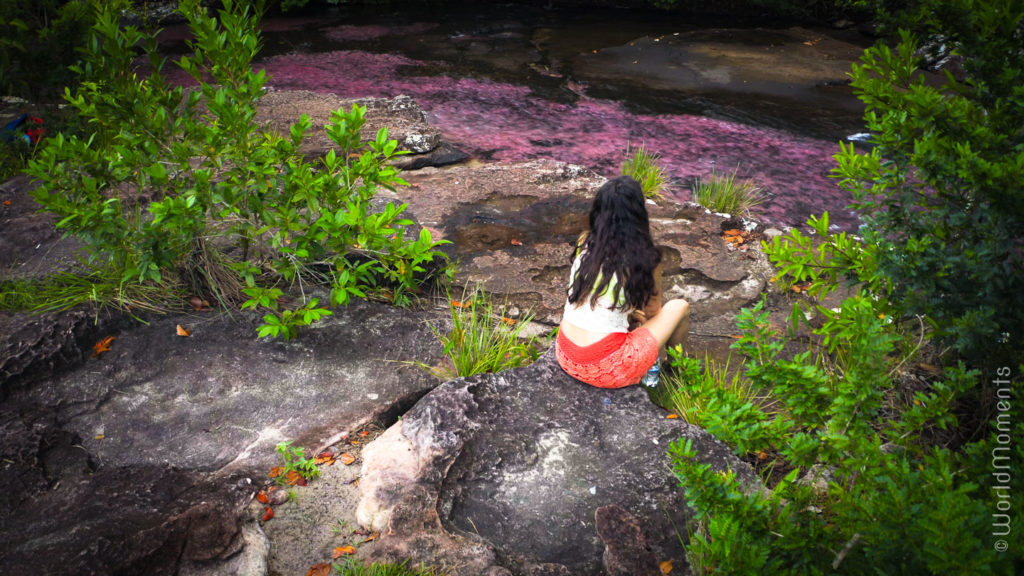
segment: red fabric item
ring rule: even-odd
[[[642,327],[628,333],[614,333],[589,346],[578,346],[559,332],[556,342],[556,358],[560,366],[570,375],[583,382],[599,388],[620,388],[638,383],[657,359],[658,355],[657,341],[648,329]]]

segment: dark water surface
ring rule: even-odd
[[[679,200],[691,199],[690,186],[695,178],[736,170],[761,186],[771,198],[753,216],[780,225],[800,225],[810,215],[829,210],[836,225],[852,230],[857,219],[845,208],[850,199],[829,176],[840,140],[862,130],[862,108],[844,82],[850,64],[870,41],[852,32],[798,28],[725,27],[623,11],[565,12],[488,6],[474,12],[347,16],[339,11],[311,17],[275,18],[263,22],[264,48],[256,64],[268,71],[272,88],[331,92],[343,97],[391,97],[401,94],[412,95],[453,144],[484,161],[512,161],[543,157],[583,165],[610,177],[617,173],[628,146],[644,145],[661,156],[673,182],[668,195]],[[167,29],[164,43],[173,51],[183,29]]]

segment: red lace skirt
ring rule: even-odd
[[[568,374],[579,380],[596,387],[605,388],[619,388],[639,383],[640,380],[658,358],[658,346],[657,341],[648,329],[642,327],[627,333],[612,333],[601,340],[588,346],[578,346],[559,332],[556,342],[556,357],[559,364]]]

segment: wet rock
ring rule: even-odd
[[[612,549],[612,567],[650,567],[651,558],[686,566],[677,530],[687,525],[688,510],[669,465],[668,444],[679,438],[691,438],[702,459],[720,470],[734,469],[743,481],[757,485],[756,475],[721,443],[702,430],[665,417],[639,387],[607,391],[584,385],[564,374],[550,352],[529,367],[448,382],[424,397],[397,423],[364,451],[362,497],[356,517],[382,531],[381,539],[369,559],[391,561],[404,559],[447,567],[460,576],[484,574],[496,564],[516,574],[603,574],[606,547]],[[614,511],[621,510],[636,520],[631,526],[612,526],[625,515]]]
[[[0,411],[0,456],[6,464],[0,471],[0,537],[4,542],[0,563],[15,573],[79,574],[83,573],[212,574],[257,573],[266,556],[257,525],[247,527],[246,507],[269,468],[281,461],[273,446],[284,439],[315,450],[370,420],[389,421],[437,383],[434,379],[402,360],[434,362],[441,351],[426,323],[434,314],[363,302],[339,310],[324,322],[289,342],[256,339],[254,316],[171,316],[120,327],[110,351],[94,358],[75,350],[77,364],[11,390]],[[189,339],[175,335],[177,323],[193,330]],[[90,333],[84,350],[108,332]]]
[[[610,576],[660,576],[661,572],[656,558],[647,546],[642,527],[635,517],[618,505],[608,505],[597,509],[595,513],[597,531],[605,547],[603,558],[605,569]]]

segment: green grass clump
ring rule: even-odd
[[[753,421],[763,423],[777,411],[777,401],[769,394],[759,388],[737,371],[729,372],[729,361],[718,362],[706,356],[703,362],[685,355],[680,347],[668,348],[671,369],[663,372],[660,386],[652,392],[652,398],[656,403],[676,413],[688,423],[701,427],[721,438],[733,439],[731,428],[739,422]],[[756,439],[764,435],[762,430],[746,430]],[[739,452],[746,452],[743,446]]]
[[[660,164],[660,155],[650,152],[642,145],[634,149],[627,148],[626,159],[622,165],[622,174],[633,178],[640,184],[645,197],[650,198],[661,198],[668,179],[666,171]]]
[[[744,179],[737,179],[738,167],[727,175],[718,174],[713,171],[709,177],[698,179],[692,189],[694,201],[713,211],[735,215],[749,213],[751,209],[765,202],[767,197],[761,188],[752,181]]]
[[[536,337],[523,340],[519,335],[532,318],[531,313],[514,320],[496,312],[492,301],[481,290],[474,290],[471,294],[465,295],[461,301],[449,299],[452,329],[448,334],[443,334],[435,327],[431,328],[444,347],[444,352],[451,364],[450,368],[430,369],[437,376],[448,379],[490,372],[496,372],[509,368],[530,364],[537,358]]]
[[[334,564],[335,576],[444,576],[444,574],[433,569],[421,566],[417,567],[407,567],[406,563],[398,564],[376,564],[366,565],[357,560],[348,559],[344,564]]]

